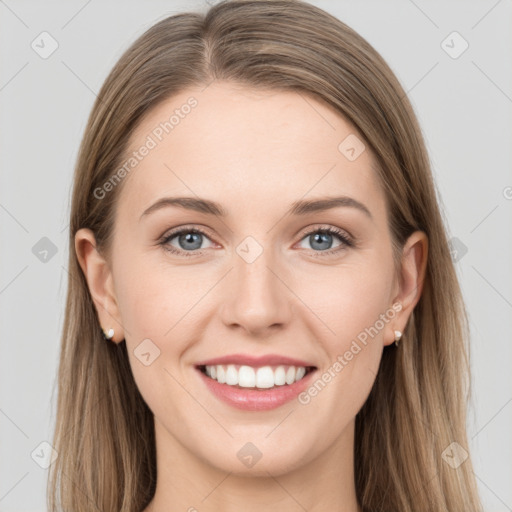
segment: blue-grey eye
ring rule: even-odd
[[[333,248],[333,242],[336,238],[340,241],[336,247],[345,246],[350,246],[349,240],[343,233],[331,228],[326,229],[317,229],[305,235],[304,240],[308,240],[312,249],[318,252],[326,251]]]
[[[169,234],[163,239],[163,245],[167,246],[169,250],[176,252],[190,252],[210,247],[201,247],[205,240],[209,241],[209,238],[203,233],[195,229],[182,229]],[[177,244],[172,242],[176,240]]]

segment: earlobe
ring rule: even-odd
[[[101,329],[107,334],[109,333],[113,335],[105,338],[117,342],[122,341],[124,337],[113,283],[112,274],[107,261],[98,251],[94,234],[90,229],[82,228],[75,233],[75,250],[79,264],[86,279],[91,296],[95,305]]]

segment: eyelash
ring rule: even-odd
[[[355,246],[355,242],[342,231],[337,228],[331,227],[318,227],[305,233],[301,239],[301,240],[315,233],[321,233],[335,235],[343,243],[340,247],[323,251],[313,251],[314,255],[320,257],[326,257]],[[169,245],[170,241],[177,236],[187,233],[194,233],[203,235],[208,238],[210,238],[206,232],[196,227],[189,227],[185,226],[169,233],[160,239],[159,243],[165,250],[177,255],[186,257],[197,256],[202,254],[201,250],[187,251],[179,250]]]

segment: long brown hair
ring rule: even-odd
[[[357,498],[364,511],[421,512],[472,512],[481,510],[470,459],[453,468],[442,455],[446,449],[468,449],[465,424],[468,393],[468,322],[422,134],[407,95],[388,65],[371,45],[347,25],[320,9],[298,0],[237,0],[218,3],[205,14],[187,13],[169,17],[152,26],[124,53],[107,78],[92,109],[80,149],[74,177],[69,236],[69,280],[58,377],[58,396],[54,443],[59,456],[51,468],[48,485],[48,510],[140,512],[151,500],[156,486],[156,451],[152,413],[140,395],[130,370],[125,343],[106,343],[102,338],[98,317],[74,249],[74,235],[80,227],[93,230],[99,249],[107,254],[113,232],[114,211],[122,183],[99,200],[94,192],[112,177],[123,161],[130,137],[144,115],[162,101],[191,86],[205,85],[214,80],[227,80],[244,85],[309,94],[333,107],[353,125],[378,161],[378,177],[385,191],[395,262],[398,271],[403,244],[414,230],[423,230],[429,238],[429,251],[423,291],[398,345],[385,348],[374,387],[356,419],[355,470]]]

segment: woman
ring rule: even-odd
[[[318,8],[299,1],[236,0],[217,4],[204,15],[188,13],[169,17],[153,26],[128,49],[107,78],[88,121],[75,173],[70,228],[70,276],[59,373],[59,396],[54,446],[59,453],[49,481],[49,510],[160,511],[302,510],[315,511],[481,511],[468,453],[465,423],[467,392],[467,320],[421,132],[406,94],[380,55],[352,29]]]

